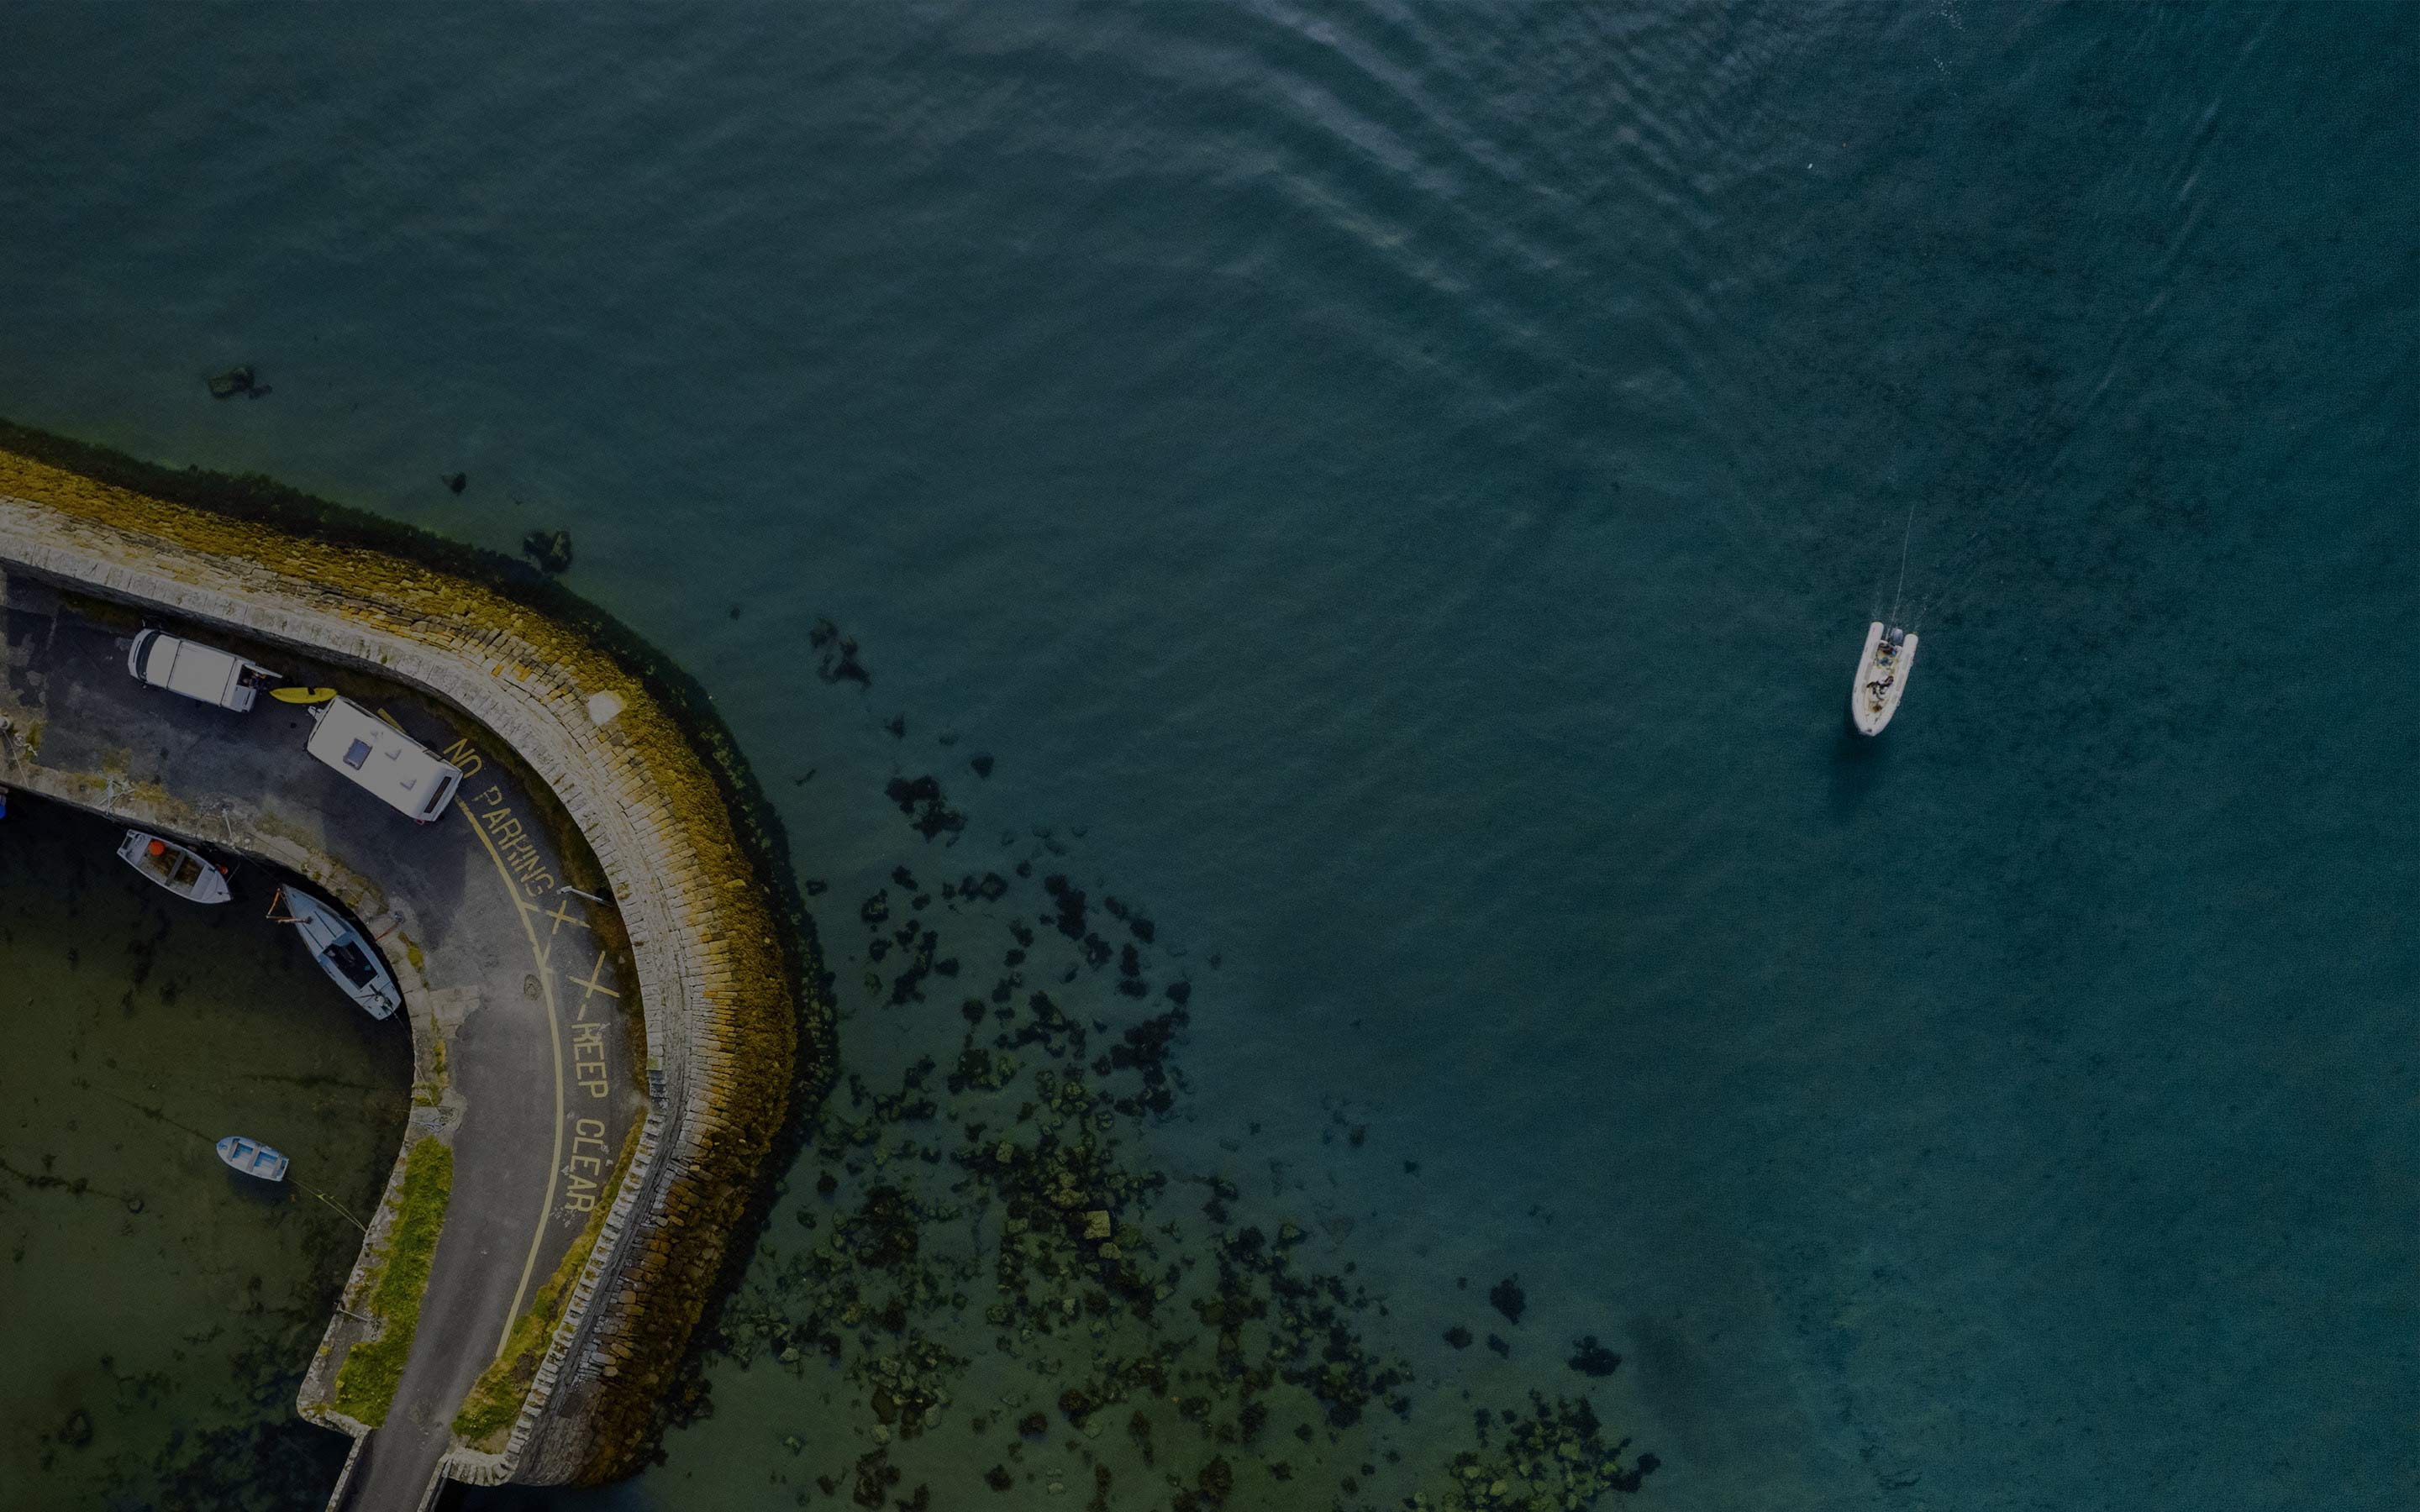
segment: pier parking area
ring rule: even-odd
[[[0,785],[85,808],[186,842],[233,866],[234,906],[263,909],[292,872],[352,910],[401,983],[414,1051],[416,1104],[406,1146],[432,1134],[453,1148],[453,1189],[409,1355],[393,1400],[349,1474],[343,1505],[382,1512],[420,1507],[454,1439],[455,1414],[613,1191],[615,1164],[649,1108],[634,968],[598,869],[553,798],[485,732],[457,710],[357,670],[70,592],[23,575],[0,577]],[[138,684],[126,669],[130,640],[148,625],[244,655],[282,674],[287,686],[336,687],[464,769],[465,780],[438,822],[418,825],[304,753],[311,710],[265,698],[242,715]],[[328,1333],[327,1381],[368,1328],[341,1315]],[[332,992],[329,1011],[357,1011]],[[310,1152],[288,1150],[301,1171]]]

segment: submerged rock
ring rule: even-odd
[[[1622,1356],[1601,1346],[1594,1335],[1586,1335],[1575,1342],[1575,1354],[1567,1363],[1572,1369],[1592,1378],[1609,1377],[1620,1365]]]
[[[827,618],[818,618],[810,631],[810,646],[820,654],[818,676],[829,685],[848,681],[869,687],[872,679],[858,658],[858,644],[854,639],[844,636],[833,622]]]
[[[212,397],[223,400],[241,393],[258,397],[270,391],[258,383],[255,371],[247,365],[240,365],[212,376],[206,381]]]
[[[520,549],[546,574],[558,575],[568,570],[573,561],[573,548],[570,533],[566,530],[534,531],[525,533]]]
[[[929,854],[865,879],[859,910],[869,996],[903,1009],[952,976],[959,957],[1000,964],[970,980],[955,1011],[936,993],[928,1053],[886,1087],[853,1070],[837,1084],[810,1134],[815,1160],[796,1180],[816,1188],[734,1300],[721,1348],[744,1369],[752,1359],[806,1381],[831,1367],[851,1390],[854,1438],[803,1453],[827,1502],[914,1511],[928,1504],[911,1442],[947,1422],[952,1396],[975,1393],[984,1410],[965,1420],[972,1452],[935,1484],[928,1502],[940,1508],[1007,1502],[1059,1493],[1071,1512],[1150,1505],[1171,1512],[1218,1512],[1274,1504],[1268,1483],[1336,1476],[1345,1498],[1376,1492],[1377,1456],[1350,1457],[1357,1424],[1408,1417],[1419,1384],[1410,1363],[1364,1339],[1363,1320],[1388,1315],[1348,1260],[1323,1273],[1310,1257],[1358,1235],[1342,1213],[1287,1221],[1224,1169],[1157,1169],[1138,1134],[1177,1112],[1192,983],[1167,980],[1150,920],[1127,903],[1032,859],[939,872]],[[1542,1396],[1536,1426],[1481,1412],[1475,1445],[1453,1467],[1452,1492],[1431,1512],[1579,1512],[1599,1493],[1641,1473],[1582,1414]],[[892,777],[885,795],[926,839],[954,840],[964,823],[932,774]],[[1527,1316],[1518,1277],[1505,1277],[1490,1298],[1509,1319]],[[1325,1438],[1336,1448],[1307,1471],[1274,1455]],[[1112,1483],[1095,1444],[1148,1468]],[[1013,1385],[969,1374],[976,1356],[998,1356]],[[1369,1128],[1337,1112],[1338,1144],[1365,1144]],[[1455,1351],[1482,1342],[1460,1324],[1445,1334]],[[1529,1476],[1552,1476],[1552,1496],[1530,1500]],[[842,639],[825,621],[820,650],[837,654]],[[1550,1372],[1553,1356],[1531,1351],[1523,1364]],[[1486,1349],[1509,1359],[1512,1346],[1487,1334]]]
[[[1233,1490],[1233,1472],[1225,1458],[1214,1456],[1202,1468],[1196,1478],[1202,1501],[1212,1506],[1223,1505]]]
[[[915,828],[929,841],[942,834],[954,835],[964,829],[966,822],[964,815],[948,805],[937,779],[928,775],[910,779],[893,777],[885,786],[886,795],[913,820]]]

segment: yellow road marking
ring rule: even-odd
[[[582,986],[584,990],[582,1004],[583,1010],[596,994],[600,992],[618,1000],[619,993],[614,989],[604,986],[599,980],[605,964],[604,956],[600,953],[594,964],[589,978],[584,980],[574,978],[573,984]]]
[[[540,1248],[549,1230],[548,1224],[563,1158],[565,1099],[562,1048],[553,976],[530,918],[531,908],[520,905],[516,910],[537,964],[548,1018],[554,1073],[554,1139],[544,1202],[517,1290],[506,1317],[494,1356],[501,1357],[528,1288]],[[518,886],[496,847],[467,805],[458,796],[455,802],[492,859],[515,904],[521,903]]]
[[[537,958],[542,965],[550,962],[554,943],[554,937],[559,932],[559,922],[556,929],[550,932],[545,941],[535,946],[537,951]],[[539,905],[517,897],[513,901],[524,916],[534,915],[551,918],[556,917]],[[574,919],[582,928],[587,928],[584,922]],[[529,921],[525,917],[524,921],[527,925]]]
[[[555,909],[545,916],[554,920],[554,927],[550,933],[550,938],[559,933],[561,928],[566,922],[585,930],[589,927],[584,920],[569,915],[567,901],[559,900]]]

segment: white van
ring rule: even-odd
[[[316,726],[305,747],[309,753],[420,824],[439,818],[462,779],[461,771],[358,703],[341,697],[313,710]]]
[[[228,653],[154,629],[145,629],[133,638],[128,659],[129,671],[146,686],[164,688],[186,697],[239,712],[250,710],[260,687],[279,680],[279,676],[250,661]]]

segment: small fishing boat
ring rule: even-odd
[[[1862,735],[1879,734],[1894,717],[1907,685],[1918,644],[1918,636],[1878,620],[1869,625],[1853,689],[1850,709],[1854,725]]]
[[[284,1180],[289,1163],[288,1158],[278,1150],[243,1136],[229,1135],[216,1141],[215,1149],[224,1163],[240,1173],[274,1182]]]
[[[140,830],[129,829],[116,854],[150,880],[178,896],[202,903],[227,903],[231,894],[224,871],[188,848]]]
[[[402,1003],[398,988],[385,964],[361,933],[331,905],[295,889],[282,887],[271,903],[271,917],[297,926],[324,972],[359,1006],[376,1019],[390,1017]],[[281,899],[288,912],[279,915],[276,905]]]

